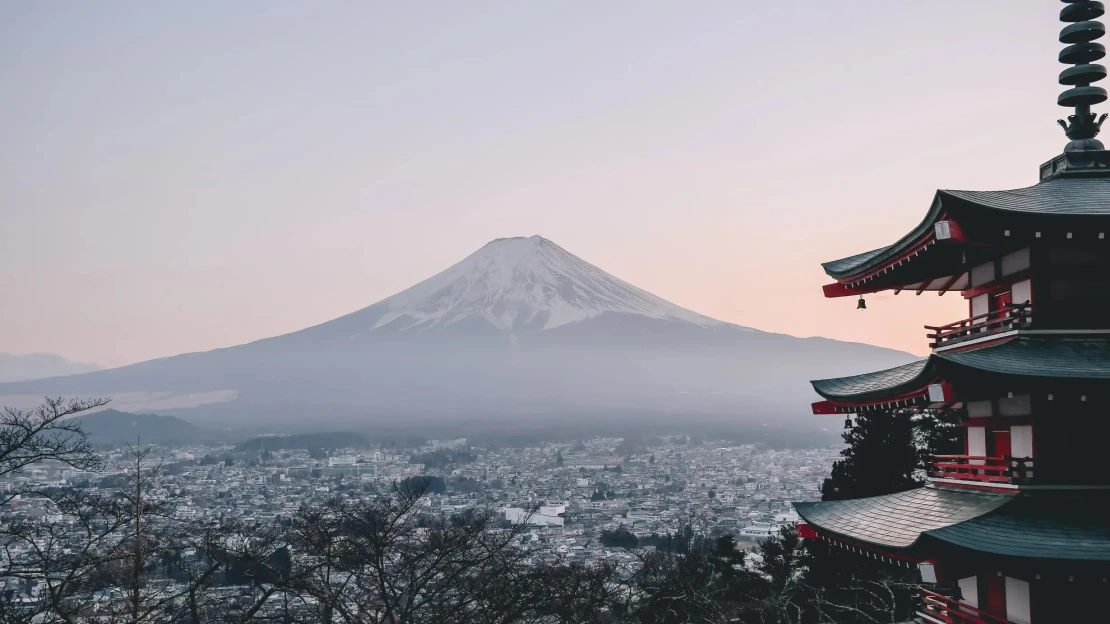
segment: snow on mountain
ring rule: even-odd
[[[357,311],[299,331],[207,352],[192,353],[67,377],[0,384],[0,406],[27,396],[110,396],[126,401],[129,411],[162,410],[166,404],[206,414],[213,426],[248,422],[314,427],[321,418],[348,418],[362,425],[412,423],[414,419],[461,424],[476,416],[498,419],[498,428],[542,421],[550,415],[637,419],[641,414],[716,415],[726,419],[807,416],[812,395],[808,380],[889,368],[916,359],[911,355],[872,346],[762,332],[711,319],[671,303],[616,278],[540,236],[494,240],[454,266],[398,294]],[[144,405],[138,397],[153,397]]]
[[[453,324],[472,317],[479,317],[507,333],[524,328],[551,329],[607,313],[623,313],[664,320],[679,320],[705,327],[720,325],[718,321],[683,308],[616,278],[540,236],[496,239],[448,269],[376,305],[388,308],[371,329],[386,327],[396,330],[421,330]]]

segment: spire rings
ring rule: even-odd
[[[1092,0],[1064,1],[1066,5],[1060,12],[1060,20],[1068,24],[1060,31],[1059,42],[1070,45],[1059,53],[1059,61],[1072,66],[1059,73],[1059,84],[1071,87],[1058,96],[1058,105],[1085,110],[1077,110],[1077,120],[1082,126],[1090,112],[1089,107],[1106,101],[1108,97],[1106,90],[1092,84],[1107,78],[1107,67],[1093,63],[1106,55],[1106,48],[1095,41],[1105,36],[1106,28],[1104,24],[1093,19],[1105,15],[1105,5],[1101,2]]]

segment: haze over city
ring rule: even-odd
[[[497,237],[541,235],[631,284],[698,313],[740,325],[801,336],[818,335],[923,353],[921,325],[952,321],[967,312],[960,296],[874,294],[862,314],[851,299],[822,299],[820,262],[888,244],[919,221],[936,188],[1017,188],[1035,182],[1036,165],[1060,150],[1059,111],[1046,89],[1054,83],[1058,3],[1029,0],[873,1],[796,4],[747,2],[555,4],[307,4],[293,2],[71,5],[61,12],[39,3],[0,2],[0,352],[51,352],[107,367],[238,344],[307,327],[365,307],[431,276]]]
[[[1044,624],[1108,621],[1105,594],[1110,572],[1110,477],[1103,465],[1110,427],[1110,154],[1104,142],[1106,4],[1096,0],[891,0],[511,2],[180,2],[0,3],[0,620],[14,624]]]

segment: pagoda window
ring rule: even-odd
[[[966,405],[967,412],[970,418],[980,418],[993,416],[993,405],[991,401],[968,401]]]
[[[976,320],[976,324],[982,324],[986,322],[986,316],[991,310],[991,296],[988,292],[971,298],[970,303],[970,316]]]
[[[996,278],[995,263],[992,261],[977,266],[971,269],[970,274],[970,285],[973,287],[979,287],[994,281]]]
[[[1027,279],[1013,284],[1011,288],[1011,300],[1013,304],[1031,304],[1033,296],[1032,293],[1032,281]]]
[[[1001,275],[1006,276],[1013,275],[1022,271],[1030,269],[1031,263],[1031,256],[1029,248],[1025,248],[1018,251],[1003,256],[1001,263]]]
[[[975,457],[982,457],[987,456],[987,450],[986,431],[985,427],[967,427],[966,442],[967,455]],[[983,463],[982,460],[974,460],[970,463]]]
[[[977,609],[979,605],[978,585],[976,575],[971,577],[960,579],[957,582],[962,597],[960,602]]]
[[[1011,456],[1019,458],[1034,458],[1033,431],[1032,425],[1015,425],[1010,428],[1011,434]],[[1027,475],[1031,478],[1032,474]]]
[[[1005,577],[1005,588],[1004,586],[1006,618],[1015,624],[1031,624],[1030,613],[1030,588],[1028,582],[1015,578]]]

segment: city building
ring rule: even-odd
[[[1075,111],[1063,125],[1069,141],[1063,153],[1040,166],[1037,185],[1010,191],[937,191],[922,224],[892,245],[823,265],[835,282],[824,287],[826,297],[859,297],[858,307],[866,309],[865,295],[875,292],[961,294],[968,301],[968,318],[927,328],[932,354],[917,362],[876,373],[812,382],[822,400],[813,406],[816,414],[844,415],[901,408],[960,411],[964,435],[964,454],[933,458],[927,486],[903,493],[858,500],[794,504],[804,522],[799,533],[896,566],[919,567],[923,584],[919,616],[922,622],[988,624],[1096,621],[1105,618],[1110,564],[1110,481],[1102,454],[1110,432],[1110,163],[1110,152],[1095,138],[1106,115],[1097,119],[1090,107],[1108,99],[1105,90],[1092,84],[1104,78],[1102,35],[1102,2],[1063,0],[1060,61],[1068,66],[1058,79],[1066,88],[1057,101]]]

